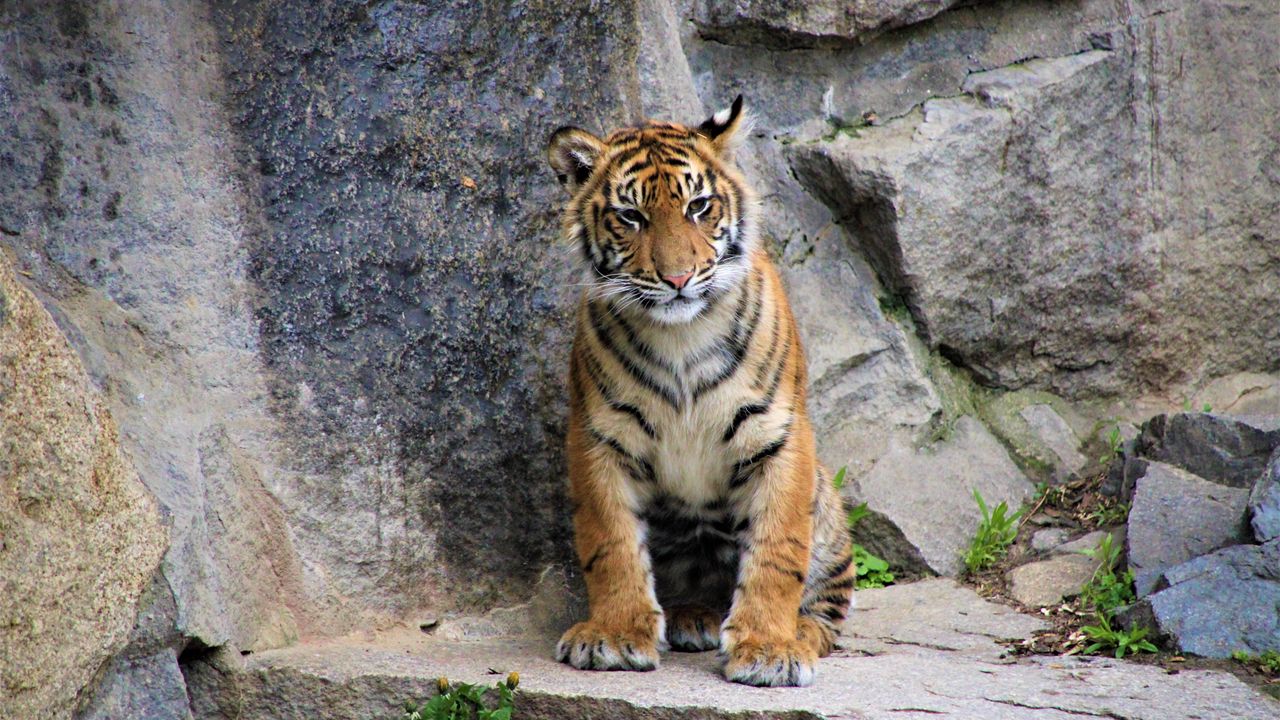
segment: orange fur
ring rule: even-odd
[[[850,600],[855,574],[840,501],[818,462],[805,402],[805,358],[781,281],[765,253],[754,246],[754,196],[730,161],[734,135],[742,123],[739,102],[696,129],[660,122],[616,132],[603,140],[575,128],[558,131],[547,150],[553,167],[574,194],[563,216],[566,236],[580,245],[593,282],[579,308],[571,365],[568,460],[576,539],[591,608],[589,618],[568,630],[557,648],[557,658],[583,669],[648,669],[657,666],[665,641],[685,651],[719,647],[728,679],[755,685],[802,685],[812,681],[815,659],[830,652]]]

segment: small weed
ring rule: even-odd
[[[1106,447],[1103,455],[1099,457],[1099,463],[1103,465],[1108,465],[1115,458],[1119,456],[1123,447],[1123,439],[1120,432],[1120,428],[1117,424],[1106,436]]]
[[[1109,532],[1101,540],[1096,549],[1081,552],[1098,560],[1099,565],[1090,581],[1082,589],[1081,598],[1100,615],[1112,616],[1118,609],[1129,605],[1135,601],[1132,570],[1127,569],[1117,575],[1121,549],[1115,545],[1113,536]]]
[[[1235,651],[1231,656],[1233,660],[1252,667],[1263,674],[1275,676],[1280,676],[1280,653],[1273,651],[1266,651],[1259,655],[1254,656],[1242,651]]]
[[[1130,508],[1128,504],[1107,499],[1102,501],[1085,516],[1086,520],[1100,527],[1118,525],[1124,523],[1127,519]]]
[[[892,584],[895,580],[895,575],[890,569],[888,562],[872,554],[860,545],[855,543],[851,546],[856,570],[856,589],[879,588]],[[865,502],[850,509],[847,515],[848,526],[851,528],[871,513]],[[846,471],[846,467],[841,467],[832,479],[833,484],[837,490],[842,489]]]
[[[494,687],[498,693],[498,703],[496,708],[488,709],[483,698],[490,689],[485,686],[463,683],[453,686],[443,677],[438,679],[438,695],[417,707],[407,702],[405,711],[399,720],[512,720],[514,709],[514,693],[519,681],[518,673],[513,672],[502,682],[497,683]]]
[[[852,548],[857,574],[855,585],[856,589],[881,588],[891,584],[895,581],[895,574],[890,571],[888,562],[866,551],[862,546],[855,543]]]
[[[983,516],[979,524],[977,532],[964,556],[965,566],[971,574],[987,568],[1002,558],[1016,537],[1021,510],[1010,515],[1007,504],[1002,501],[993,509],[989,509],[979,491],[975,488],[973,495],[978,504]]]
[[[1157,652],[1158,648],[1145,638],[1149,632],[1148,628],[1141,627],[1128,630],[1112,628],[1109,616],[1103,612],[1097,615],[1098,624],[1082,626],[1081,630],[1092,643],[1083,649],[1084,654],[1094,654],[1103,650],[1114,650],[1114,654],[1117,659],[1123,658],[1126,654],[1136,654],[1142,652]]]
[[[1092,578],[1081,590],[1081,598],[1085,605],[1091,609],[1095,617],[1095,624],[1083,626],[1079,629],[1090,642],[1082,651],[1086,654],[1093,654],[1103,650],[1114,651],[1116,658],[1122,658],[1127,654],[1134,654],[1142,652],[1157,652],[1158,648],[1147,639],[1149,628],[1138,627],[1127,630],[1114,627],[1112,622],[1117,611],[1135,602],[1133,571],[1128,569],[1117,574],[1121,549],[1115,545],[1113,536],[1108,533],[1099,543],[1096,549],[1081,551],[1086,555],[1094,558],[1100,562]]]

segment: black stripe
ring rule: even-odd
[[[659,368],[674,376],[678,373],[676,369],[658,357],[651,347],[640,338],[630,324],[621,315],[610,313],[613,318],[622,330],[627,341],[646,362]]]
[[[842,561],[833,568],[826,572],[825,577],[827,579],[840,576],[842,574],[849,568],[852,562],[852,556],[849,555],[844,557]]]
[[[638,482],[649,484],[656,481],[656,476],[651,464],[646,460],[631,454],[615,439],[591,429],[590,433],[596,441],[608,447],[621,456],[626,460],[626,469],[630,477]]]
[[[740,320],[735,324],[728,342],[731,362],[713,378],[698,385],[692,393],[692,398],[695,402],[704,394],[716,388],[735,374],[741,365],[759,322],[763,309],[763,277],[757,273],[754,309],[745,329],[741,323],[742,309],[734,315]],[[744,300],[751,294],[744,290]],[[742,308],[741,300],[738,308]]]
[[[586,354],[586,370],[595,387],[604,400],[606,405],[614,411],[624,413],[632,417],[640,426],[647,436],[656,439],[656,431],[639,409],[632,405],[617,400],[608,389],[600,375],[602,370],[596,361],[590,354]]]
[[[804,583],[805,578],[803,574],[796,570],[784,567],[776,563],[769,561],[765,561],[761,563],[762,567],[768,568],[780,573],[792,576],[797,582]]]
[[[730,487],[735,489],[746,483],[755,468],[758,464],[780,452],[787,443],[790,437],[789,433],[785,433],[782,437],[764,448],[748,459],[735,464],[730,482]]]
[[[856,583],[856,577],[850,576],[839,582],[823,585],[824,591],[837,590],[845,590],[853,588]]]
[[[679,404],[676,394],[670,389],[653,378],[642,368],[638,366],[630,356],[622,353],[604,327],[601,314],[595,303],[589,303],[588,310],[590,323],[598,342],[605,348],[636,382],[659,396],[674,408],[678,408]]]

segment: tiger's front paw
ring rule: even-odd
[[[720,642],[720,625],[723,619],[722,615],[703,607],[686,605],[673,607],[666,610],[666,635],[672,649],[687,652],[700,652],[719,648]]]
[[[759,642],[746,638],[736,643],[728,650],[726,663],[724,667],[724,676],[730,681],[753,686],[807,686],[812,683],[815,675],[814,668],[817,661],[817,655],[811,644],[798,640],[775,642]]]
[[[632,630],[611,630],[591,620],[576,624],[564,633],[556,648],[556,659],[582,670],[623,670],[646,671],[655,669],[659,664],[658,643],[655,633]]]

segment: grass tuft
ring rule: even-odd
[[[991,566],[1003,558],[1016,537],[1018,529],[1018,522],[1022,514],[1022,509],[1009,515],[1009,509],[1006,503],[1002,501],[993,509],[989,508],[978,490],[974,488],[973,495],[978,504],[983,516],[976,533],[964,555],[964,563],[969,573],[974,574]]]

